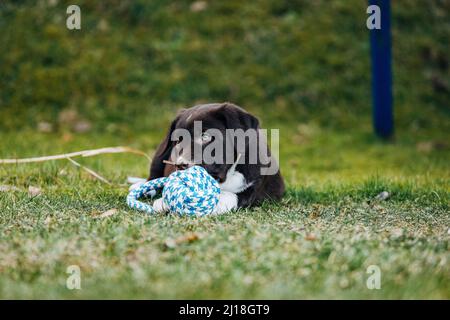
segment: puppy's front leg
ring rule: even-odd
[[[217,215],[222,214],[235,209],[237,208],[238,200],[237,195],[234,193],[226,191],[221,191],[220,195],[219,196],[219,201],[216,207],[212,213],[213,215]]]

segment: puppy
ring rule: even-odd
[[[231,103],[214,103],[198,105],[187,109],[181,110],[172,122],[165,137],[157,149],[151,164],[148,180],[170,175],[173,171],[185,169],[194,164],[204,167],[209,174],[218,181],[221,189],[221,194],[215,214],[220,214],[237,208],[255,206],[266,200],[280,200],[285,190],[284,182],[277,164],[271,155],[267,144],[259,131],[259,123],[258,119],[241,108]],[[196,150],[203,152],[213,141],[216,145],[223,145],[223,154],[214,157],[221,161],[193,161],[196,157]],[[250,129],[257,133],[253,138],[246,139],[239,151],[234,138],[227,129],[234,129],[230,132],[242,131],[246,133]],[[179,129],[184,129],[184,132],[189,132],[193,138],[190,143],[181,147],[183,143],[174,134]],[[154,204],[155,210],[162,211],[166,210],[162,201],[157,200]],[[262,174],[263,169],[271,166],[276,168],[272,174]],[[253,148],[256,144],[263,148],[262,152],[255,153]],[[210,132],[220,133],[223,140],[219,142],[220,134],[211,138]],[[201,122],[201,133],[196,135],[195,130]],[[244,154],[241,159],[237,158],[242,152]],[[168,165],[164,160],[173,163]],[[231,151],[229,146],[233,147]]]

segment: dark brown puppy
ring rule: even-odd
[[[245,131],[249,129],[259,129],[259,120],[241,108],[231,103],[215,103],[195,106],[188,109],[181,110],[171,124],[166,136],[159,146],[154,156],[151,164],[149,180],[168,175],[177,169],[183,169],[187,167],[187,163],[180,163],[174,158],[172,150],[178,145],[179,141],[172,141],[171,136],[175,129],[186,129],[192,134],[194,130],[194,121],[201,121],[203,131],[210,129],[216,129],[220,130],[225,138],[223,142],[225,146],[229,137],[225,130],[228,129],[241,129]],[[266,161],[261,161],[258,154],[257,163],[250,164],[248,153],[244,160],[240,161],[236,168],[244,177],[249,186],[243,191],[237,194],[239,207],[246,207],[256,205],[267,199],[275,200],[279,200],[282,196],[285,190],[284,183],[280,172],[278,168],[275,174],[269,175],[261,175],[261,168],[269,166]],[[210,164],[198,163],[203,167],[220,183],[225,182],[228,171],[233,164],[227,164],[223,162]],[[270,162],[275,161],[270,154],[267,144],[264,142],[264,146]],[[177,166],[164,163],[163,160],[168,160],[177,163]],[[237,153],[234,149],[234,157],[236,157]],[[195,159],[192,153],[190,159]],[[223,158],[227,157],[224,153]],[[248,145],[246,149],[248,152]]]

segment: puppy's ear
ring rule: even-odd
[[[172,150],[173,144],[171,140],[171,136],[176,127],[178,121],[185,110],[178,111],[176,118],[172,122],[170,126],[166,136],[160,144],[157,149],[153,157],[152,162],[150,168],[150,172],[148,180],[158,178],[164,176],[164,169],[166,165],[162,160],[168,160],[170,156]]]
[[[249,129],[259,129],[259,120],[254,116],[244,111],[241,111],[239,117],[240,120],[244,128],[244,130]]]
[[[226,124],[228,129],[235,128],[240,128],[244,130],[251,129],[259,129],[259,120],[254,116],[249,113],[240,107],[231,103],[225,102],[221,107],[221,115]]]

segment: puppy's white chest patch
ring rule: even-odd
[[[221,190],[231,192],[237,194],[243,191],[248,188],[251,184],[252,183],[248,184],[243,174],[235,170],[230,170],[227,174],[226,179],[223,183],[219,184]]]

